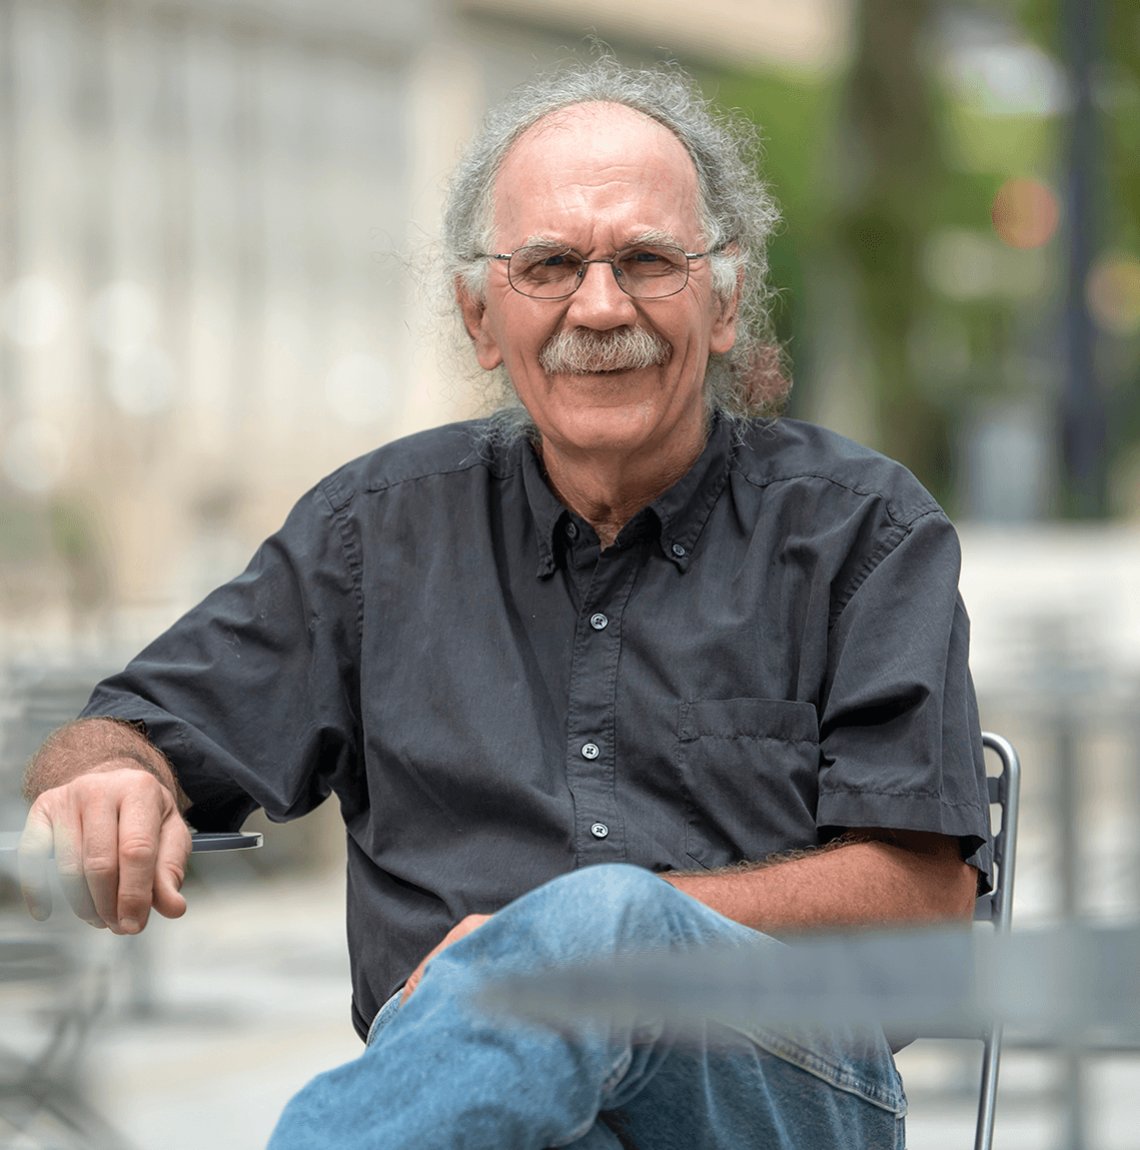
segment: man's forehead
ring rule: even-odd
[[[573,186],[603,185],[636,187],[644,192],[649,185],[671,202],[683,201],[690,211],[698,194],[696,169],[686,148],[668,128],[643,113],[620,104],[590,103],[571,106],[548,114],[525,131],[506,154],[497,179],[496,200],[501,210],[506,203],[533,207],[558,201],[562,189]]]

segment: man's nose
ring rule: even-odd
[[[583,279],[574,294],[569,298],[568,320],[575,326],[604,330],[630,325],[636,320],[637,312],[633,299],[620,288],[615,277],[613,265],[606,263],[590,263],[583,266]]]

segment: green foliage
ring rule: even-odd
[[[1025,115],[987,116],[971,108],[951,104],[944,111],[944,132],[947,159],[951,165],[964,171],[1016,175],[1048,175],[1059,161],[1062,141],[1058,121]]]
[[[866,0],[858,57],[849,76],[822,82],[778,76],[719,75],[712,88],[720,102],[739,107],[763,126],[768,145],[766,170],[784,210],[787,227],[772,245],[772,274],[785,293],[777,330],[799,360],[807,325],[830,323],[830,316],[811,315],[805,287],[812,273],[829,276],[838,262],[856,268],[866,337],[876,360],[877,407],[885,450],[912,467],[941,498],[950,494],[949,426],[944,412],[908,377],[907,338],[927,296],[920,273],[922,240],[931,227],[930,206],[940,199],[945,171],[932,118],[928,85],[915,47],[922,20],[921,7],[902,0]]]
[[[1134,0],[1112,0],[1107,5],[1104,41],[1108,48],[1109,61],[1100,78],[1100,97],[1105,132],[1106,172],[1111,208],[1105,240],[1109,246],[1140,257],[1140,12]],[[1123,458],[1135,457],[1140,443],[1140,368],[1133,367],[1114,388],[1110,382],[1109,404],[1112,423],[1116,430],[1116,449]],[[1134,339],[1131,358],[1134,365],[1140,360],[1140,350]]]
[[[773,75],[757,75],[726,71],[704,75],[707,88],[722,106],[741,111],[759,126],[765,150],[764,171],[783,212],[784,222],[769,248],[772,281],[781,291],[775,317],[779,339],[795,353],[805,314],[804,272],[813,260],[813,248],[825,237],[829,207],[823,142],[830,138],[841,94],[839,84]]]
[[[771,248],[772,277],[783,293],[776,324],[797,368],[792,412],[801,406],[814,380],[806,334],[835,317],[814,313],[811,286],[845,268],[855,274],[860,329],[874,364],[872,403],[884,450],[905,462],[948,506],[954,504],[954,446],[980,406],[1019,398],[1049,408],[1060,368],[1054,342],[1066,271],[1065,222],[1045,248],[1028,254],[1003,246],[992,230],[991,211],[998,190],[1008,178],[1036,177],[1064,196],[1067,117],[988,110],[954,89],[943,75],[931,39],[932,20],[945,6],[902,0],[864,0],[855,55],[847,75],[819,80],[782,74],[705,73],[706,88],[724,105],[739,108],[761,126],[767,149],[765,167],[787,221]],[[1140,12],[1134,0],[1096,0],[1086,14],[1099,20],[1104,57],[1096,82],[1103,155],[1102,247],[1140,255]],[[972,11],[1002,21],[1063,64],[1066,55],[1065,0],[989,0]],[[1140,441],[1140,336],[1132,349],[1116,341],[1110,409],[1114,452],[1135,455]],[[954,289],[930,269],[934,252],[953,273],[952,244],[971,245],[991,266],[991,282]],[[1036,357],[1042,371],[1018,368]]]
[[[39,505],[28,500],[9,497],[0,497],[0,562],[24,562],[40,560],[50,556],[52,548],[51,534],[47,519]]]

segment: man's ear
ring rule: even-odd
[[[716,301],[717,311],[711,328],[709,345],[710,351],[716,354],[725,354],[732,348],[735,342],[744,272],[743,268],[737,273],[735,289],[731,296],[725,299]]]
[[[465,327],[473,343],[479,364],[485,370],[492,370],[504,362],[496,341],[490,330],[485,302],[476,298],[461,278],[456,278],[456,296],[463,318]]]

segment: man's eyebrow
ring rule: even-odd
[[[625,246],[635,246],[649,244],[665,244],[682,248],[685,248],[674,235],[661,229],[651,229],[630,238]]]
[[[623,245],[623,248],[649,244],[666,244],[678,247],[683,247],[679,240],[670,232],[660,229],[650,229],[630,237]],[[530,235],[522,246],[569,248],[572,246],[564,240],[556,239],[543,235]]]

